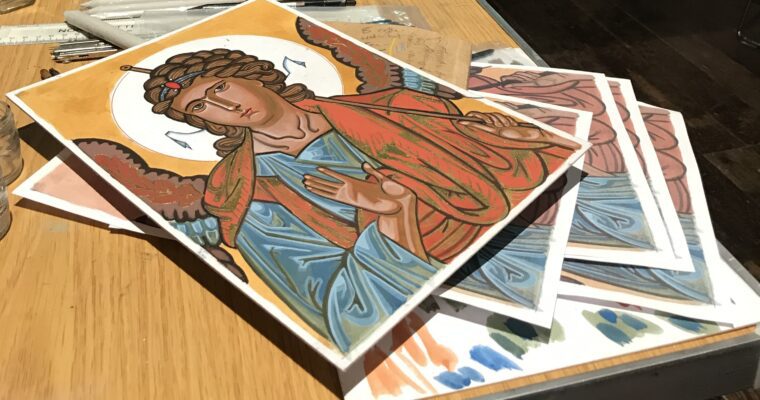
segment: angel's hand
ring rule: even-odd
[[[541,73],[532,71],[519,71],[513,74],[502,76],[500,80],[507,80],[525,82],[532,82],[537,80],[541,77]]]
[[[497,136],[516,141],[529,142],[544,143],[574,150],[580,149],[580,145],[572,140],[545,131],[537,126],[521,124],[514,118],[500,113],[484,113],[473,111],[466,114],[466,116],[478,118],[484,122],[480,123],[471,121],[459,121],[461,125],[480,130]]]
[[[325,179],[311,175],[305,175],[304,183],[307,190],[318,195],[371,212],[382,215],[394,215],[415,204],[415,195],[411,190],[388,177],[365,162],[362,167],[370,176],[367,180],[357,179],[326,168],[318,168],[318,171],[334,179],[335,181]]]

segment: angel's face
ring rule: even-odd
[[[272,90],[265,88],[261,81],[230,77],[225,78],[213,77],[199,77],[194,80],[191,86],[182,90],[174,99],[171,107],[176,110],[185,114],[193,115],[218,125],[248,127],[255,131],[265,129],[279,121],[291,106],[288,102]]]

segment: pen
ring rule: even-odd
[[[183,11],[206,6],[219,5],[234,5],[242,2],[242,0],[170,0],[166,1],[156,1],[148,3],[136,3],[109,5],[96,7],[86,10],[87,13],[101,19],[112,18],[126,18],[137,17],[147,11],[152,10]]]
[[[471,59],[474,60],[482,58],[489,56],[493,54],[495,50],[493,49],[488,49],[473,53],[472,52]]]
[[[149,3],[156,0],[121,0],[123,1],[115,0],[92,0],[81,3],[81,8],[92,8],[100,6],[107,6],[123,4],[133,4],[140,3],[144,4]]]
[[[81,8],[86,9],[84,8],[90,9],[95,7],[106,6],[122,5],[131,4],[147,4],[155,2],[155,0],[89,0],[81,3]],[[284,2],[279,0],[278,0],[280,2]]]
[[[167,8],[144,10],[128,10],[94,13],[90,13],[91,16],[103,20],[105,20],[139,18],[150,11],[156,11],[180,13],[191,11],[200,10],[213,9],[219,11],[227,8],[226,6],[218,5],[211,5],[207,6],[202,6],[202,8],[192,7],[181,7]]]
[[[101,5],[85,9],[84,12],[100,19],[134,18],[139,16],[148,11],[154,11],[158,10],[179,12],[196,9],[208,9],[227,8],[239,4],[245,0],[173,0],[154,2],[141,1],[118,4],[111,4]],[[309,6],[324,7],[335,6],[333,7],[352,6],[356,5],[356,0],[303,0],[299,1],[282,1],[280,4],[293,7],[305,7]]]
[[[356,5],[356,0],[304,0],[302,1],[284,1],[279,3],[287,6],[298,7],[329,7],[352,6]]]

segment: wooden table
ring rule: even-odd
[[[48,208],[11,196],[13,222],[10,234],[0,242],[0,399],[185,398],[336,398],[342,394],[335,369],[259,307],[255,306],[176,242],[114,233],[83,220],[72,219]],[[738,351],[757,367],[758,338],[752,326],[680,344],[471,390],[449,397],[456,398],[497,392],[500,397],[559,390],[569,394],[589,381],[599,382],[601,376],[621,377],[621,369],[650,376],[653,365],[664,362],[672,366],[686,359]],[[417,5],[434,30],[478,43],[494,42],[513,47],[515,42],[476,0],[396,0],[392,2],[364,1],[360,4],[388,3]],[[0,47],[0,93],[39,81],[39,69],[53,67],[65,71],[77,65],[54,65],[49,56],[49,45]],[[24,171],[12,189],[62,149],[57,142],[15,107],[14,111],[23,139]],[[77,8],[78,0],[40,1],[34,6],[0,17],[0,25],[61,22],[63,10]],[[725,392],[736,389],[750,378],[723,379]],[[715,372],[703,362],[706,378]],[[659,368],[663,376],[671,369]]]

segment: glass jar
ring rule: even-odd
[[[0,184],[0,240],[4,237],[10,228],[11,218],[6,187],[1,181]]]
[[[0,14],[7,13],[23,7],[25,7],[34,4],[35,0],[0,0]]]
[[[0,181],[7,186],[12,182],[20,175],[22,168],[22,161],[20,149],[20,142],[18,130],[16,128],[14,119],[8,104],[0,101],[0,172]]]

